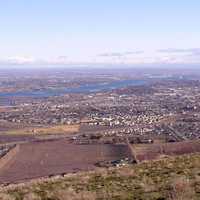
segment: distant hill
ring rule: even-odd
[[[113,92],[114,92],[119,95],[128,95],[132,94],[137,95],[149,95],[154,93],[157,92],[156,89],[155,89],[150,86],[146,86],[147,85],[143,86],[130,86],[123,88],[121,88],[113,90]]]

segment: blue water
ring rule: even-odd
[[[58,96],[70,93],[88,93],[105,91],[109,91],[115,89],[121,88],[129,86],[134,86],[145,85],[146,83],[146,81],[142,80],[119,80],[121,81],[116,81],[109,83],[101,84],[83,85],[79,87],[75,88],[71,88],[50,90],[30,91],[11,92],[8,92],[0,93],[0,97],[43,97]]]

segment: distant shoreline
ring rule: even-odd
[[[104,84],[99,83],[95,84],[87,85],[83,85],[75,88],[57,89],[46,89],[38,91],[28,91],[8,92],[4,92],[0,93],[0,98],[3,97],[31,97],[35,98],[39,97],[41,98],[45,97],[58,96],[70,93],[88,93],[105,91],[109,91],[113,89],[117,89],[123,87],[132,86],[136,86],[145,85],[147,82],[144,80],[122,80],[118,81],[115,81],[110,83]]]

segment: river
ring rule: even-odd
[[[129,86],[136,86],[145,85],[146,83],[146,81],[142,80],[119,80],[121,81],[116,81],[109,83],[99,83],[95,84],[83,85],[80,86],[75,88],[55,89],[48,89],[36,91],[27,91],[7,92],[1,92],[0,95],[1,99],[3,97],[31,97],[35,98],[40,97],[40,98],[45,97],[58,96],[70,93],[88,93],[105,91],[109,91],[115,89],[121,88]]]

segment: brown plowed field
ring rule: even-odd
[[[139,161],[148,160],[157,159],[164,155],[170,156],[187,154],[192,153],[200,152],[200,140],[197,140],[193,141],[188,141],[172,143],[156,144],[152,144],[134,145],[133,147],[135,151],[136,156]]]
[[[0,133],[0,144],[9,143],[19,142],[23,142],[27,141],[27,142],[35,139],[35,137],[30,135],[8,135]]]
[[[98,145],[79,145],[69,144],[66,140],[62,140],[54,141],[38,142],[34,142],[23,144],[21,144],[18,153],[11,159],[9,161],[0,171],[0,183],[9,183],[20,182],[31,179],[35,178],[44,177],[51,175],[55,175],[65,173],[75,172],[83,170],[91,170],[95,168],[94,164],[99,161],[108,160],[113,160],[122,158],[127,157],[131,157],[128,147],[125,145],[112,145],[108,144]]]

